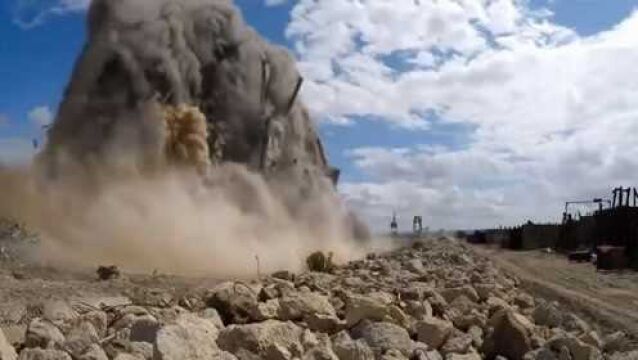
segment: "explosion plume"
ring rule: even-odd
[[[31,170],[1,171],[0,184],[8,199],[0,207],[0,216],[19,218],[40,232],[44,240],[40,256],[59,263],[89,265],[99,262],[114,263],[131,269],[213,273],[223,275],[251,273],[255,255],[260,257],[265,270],[302,267],[304,256],[315,250],[334,251],[337,259],[361,250],[352,239],[354,234],[365,234],[365,228],[342,207],[335,190],[339,171],[330,167],[309,115],[298,96],[302,81],[292,58],[284,49],[268,44],[246,25],[230,0],[93,0],[88,16],[88,40],[75,68],[45,148]]]

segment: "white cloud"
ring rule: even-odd
[[[53,120],[53,114],[51,110],[48,106],[39,106],[30,110],[27,116],[30,121],[36,126],[40,128],[45,127],[51,124]]]
[[[25,165],[32,159],[35,153],[35,149],[34,149],[31,141],[27,139],[14,137],[16,138],[0,138],[0,165]]]
[[[59,16],[73,13],[84,12],[89,6],[92,0],[16,0],[13,21],[17,25],[24,29],[29,29],[43,24],[46,20],[52,16]]]
[[[442,121],[460,123],[474,129],[462,150],[410,148],[397,150],[380,148],[356,149],[349,153],[355,165],[368,176],[369,181],[343,184],[343,195],[373,223],[382,223],[397,207],[405,213],[426,213],[439,226],[485,226],[520,222],[529,218],[545,220],[559,217],[561,203],[567,200],[605,195],[615,185],[632,185],[638,170],[638,147],[634,142],[638,129],[638,39],[638,11],[611,29],[589,37],[582,37],[569,29],[553,23],[549,11],[528,8],[526,1],[510,0],[485,1],[457,0],[422,1],[400,0],[302,0],[294,7],[287,33],[294,43],[306,81],[305,97],[314,114],[321,119],[343,118],[364,119],[367,115],[399,126],[428,128],[429,120],[419,115],[433,110]]]

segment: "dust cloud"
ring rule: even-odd
[[[3,200],[0,204],[0,217],[17,219],[39,233],[41,240],[33,259],[55,266],[76,267],[94,267],[101,264],[115,264],[129,271],[221,276],[253,276],[257,274],[257,256],[262,273],[283,269],[298,270],[304,266],[305,257],[314,250],[333,252],[338,262],[364,255],[366,245],[353,239],[347,221],[347,212],[335,196],[319,193],[294,207],[295,213],[285,201],[286,197],[273,188],[260,174],[249,171],[244,165],[224,164],[210,170],[205,177],[195,170],[173,168],[152,174],[116,178],[106,174],[92,174],[90,181],[80,175],[57,181],[45,180],[37,175],[34,169],[6,169],[0,172],[0,184]]]
[[[77,62],[44,149],[29,168],[0,170],[0,217],[15,218],[40,234],[41,242],[35,258],[55,265],[78,266],[117,265],[131,271],[152,271],[223,276],[253,276],[259,260],[261,273],[282,269],[299,270],[309,253],[319,250],[334,253],[337,262],[363,254],[367,245],[354,238],[365,238],[366,228],[343,206],[335,190],[339,172],[329,165],[321,143],[307,110],[297,96],[303,82],[292,57],[285,49],[269,44],[247,25],[230,0],[93,0],[89,12],[87,42]]]

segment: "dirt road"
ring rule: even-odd
[[[521,279],[523,287],[533,294],[547,299],[559,301],[562,305],[579,314],[589,322],[597,326],[604,332],[610,332],[620,330],[624,331],[634,339],[638,339],[638,273],[632,271],[614,272],[597,272],[593,265],[587,264],[570,263],[564,256],[557,254],[548,254],[538,250],[518,252],[479,246],[474,246],[477,252],[490,258],[505,271],[515,274]]]

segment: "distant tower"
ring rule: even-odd
[[[390,224],[391,233],[395,236],[398,232],[398,224],[395,212],[393,212],[392,220]]]
[[[414,216],[413,223],[413,230],[415,234],[421,234],[423,231],[423,224],[422,217],[420,216]]]

